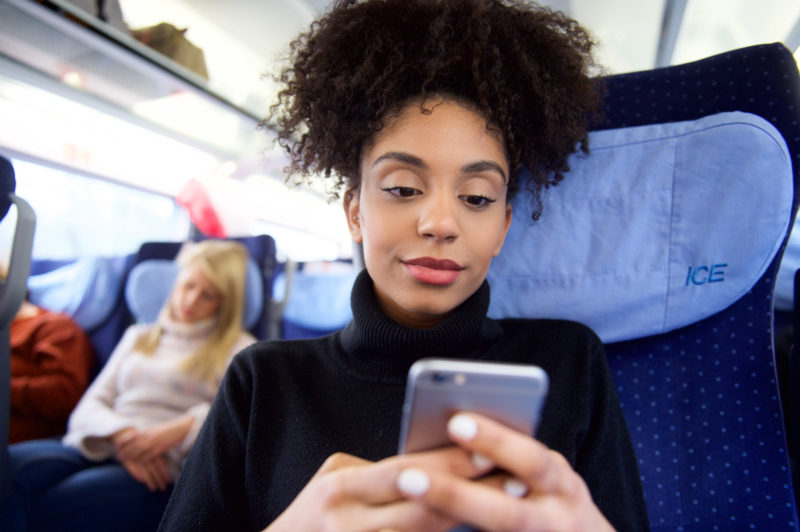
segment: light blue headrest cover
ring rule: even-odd
[[[294,274],[287,303],[283,313],[283,319],[303,328],[319,330],[333,330],[342,328],[350,322],[352,318],[350,299],[351,290],[357,273],[355,271],[313,272],[298,271]],[[282,271],[275,279],[273,293],[279,295],[285,293],[286,276]]]
[[[529,196],[522,192],[515,198],[513,220],[502,253],[494,261],[488,277],[492,290],[490,315],[494,317],[544,317],[572,319],[590,325],[606,343],[663,333],[696,322],[729,306],[747,292],[763,274],[778,251],[789,226],[793,193],[791,160],[782,137],[774,127],[758,116],[742,113],[723,113],[691,121],[596,132],[590,136],[591,155],[575,154],[570,161],[571,170],[560,185],[548,189],[540,222],[532,222]]]
[[[120,263],[112,258],[96,257],[86,257],[54,270],[44,273],[30,276],[27,283],[29,300],[33,303],[49,310],[69,315],[84,331],[90,331],[101,324],[112,312],[119,298],[123,273],[123,269],[118,267]]]
[[[156,320],[170,293],[180,268],[173,260],[159,259],[150,259],[142,262],[133,267],[129,275],[125,288],[125,296],[127,304],[138,323],[150,323]],[[245,291],[244,326],[249,329],[255,325],[261,313],[264,295],[263,280],[258,268],[252,258],[248,258]]]

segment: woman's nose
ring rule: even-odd
[[[456,215],[456,207],[455,202],[445,198],[432,197],[429,201],[425,202],[418,223],[418,231],[421,236],[427,239],[432,239],[443,242],[455,240],[459,235],[459,226]]]
[[[185,293],[184,303],[191,307],[195,306],[200,296],[199,291],[190,290]]]

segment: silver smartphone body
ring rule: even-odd
[[[548,390],[549,381],[546,372],[537,366],[529,365],[430,358],[417,361],[410,368],[405,392],[399,448],[400,453],[422,451],[450,444],[446,429],[450,417],[461,410],[482,414],[526,434],[534,435]]]

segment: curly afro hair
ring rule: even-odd
[[[603,92],[599,78],[590,78],[592,39],[579,24],[562,13],[519,0],[337,0],[329,12],[314,23],[290,45],[290,65],[277,77],[283,88],[263,124],[277,133],[277,140],[290,157],[289,178],[306,179],[315,174],[334,178],[333,190],[357,188],[360,183],[359,161],[362,151],[391,118],[409,103],[419,101],[422,112],[427,112],[425,100],[433,96],[452,97],[473,107],[487,120],[487,127],[500,132],[506,146],[511,174],[508,185],[509,199],[517,190],[525,169],[532,176],[528,183],[534,207],[534,220],[541,214],[541,190],[560,181],[568,169],[567,157],[579,147],[587,151],[587,133],[591,120],[598,115]]]

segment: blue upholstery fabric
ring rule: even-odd
[[[108,318],[118,301],[119,288],[123,280],[124,272],[113,258],[97,257],[85,257],[48,272],[30,276],[27,284],[30,301],[52,311],[65,313],[70,316],[86,331],[92,331]]]
[[[65,313],[73,317],[89,336],[95,355],[94,375],[104,365],[125,329],[132,321],[123,297],[123,287],[133,262],[133,255],[116,257],[88,257],[76,260],[35,260],[32,264],[28,287],[30,300],[48,309]]]
[[[152,259],[137,264],[131,271],[125,286],[125,299],[136,321],[140,323],[151,323],[155,321],[161,309],[167,300],[179,271],[179,267],[174,261],[163,259]],[[252,258],[248,258],[245,294],[244,325],[248,329],[255,327],[263,311],[264,287],[260,272]]]
[[[792,214],[792,166],[782,135],[764,119],[747,113],[720,113],[689,121],[648,125],[595,132],[590,136],[591,154],[577,153],[570,159],[569,179],[548,190],[544,215],[536,224],[531,221],[531,203],[526,195],[515,198],[514,216],[502,253],[494,260],[488,276],[492,289],[491,317],[567,317],[591,326],[604,342],[619,341],[662,333],[706,318],[734,303],[760,279],[782,245]],[[726,182],[724,196],[708,182]],[[763,187],[763,175],[773,176],[773,186]],[[523,298],[514,297],[521,291],[537,297]]]
[[[138,263],[131,270],[124,288],[125,300],[134,318],[137,323],[151,323],[155,321],[161,309],[164,305],[176,279],[179,269],[173,260],[153,259]]]
[[[347,325],[352,319],[350,300],[351,291],[357,272],[351,264],[343,263],[332,263],[324,265],[307,265],[298,269],[293,275],[282,317],[281,333],[283,339],[293,339],[312,338],[326,335]],[[282,272],[276,276],[273,291],[276,295],[286,294],[286,273]]]
[[[653,530],[798,530],[798,523],[772,348],[772,295],[780,254],[753,288],[731,306],[709,318],[666,334],[607,345],[607,352],[639,460]],[[797,108],[800,97],[800,81],[793,55],[780,44],[751,47],[722,54],[701,61],[658,70],[614,76],[608,79],[608,107],[603,129],[690,120],[715,113],[738,110],[762,116],[782,133],[794,165],[794,195],[797,199],[800,152],[800,115]],[[725,195],[726,183],[722,181],[709,184]],[[770,175],[763,175],[763,187],[775,186]]]

